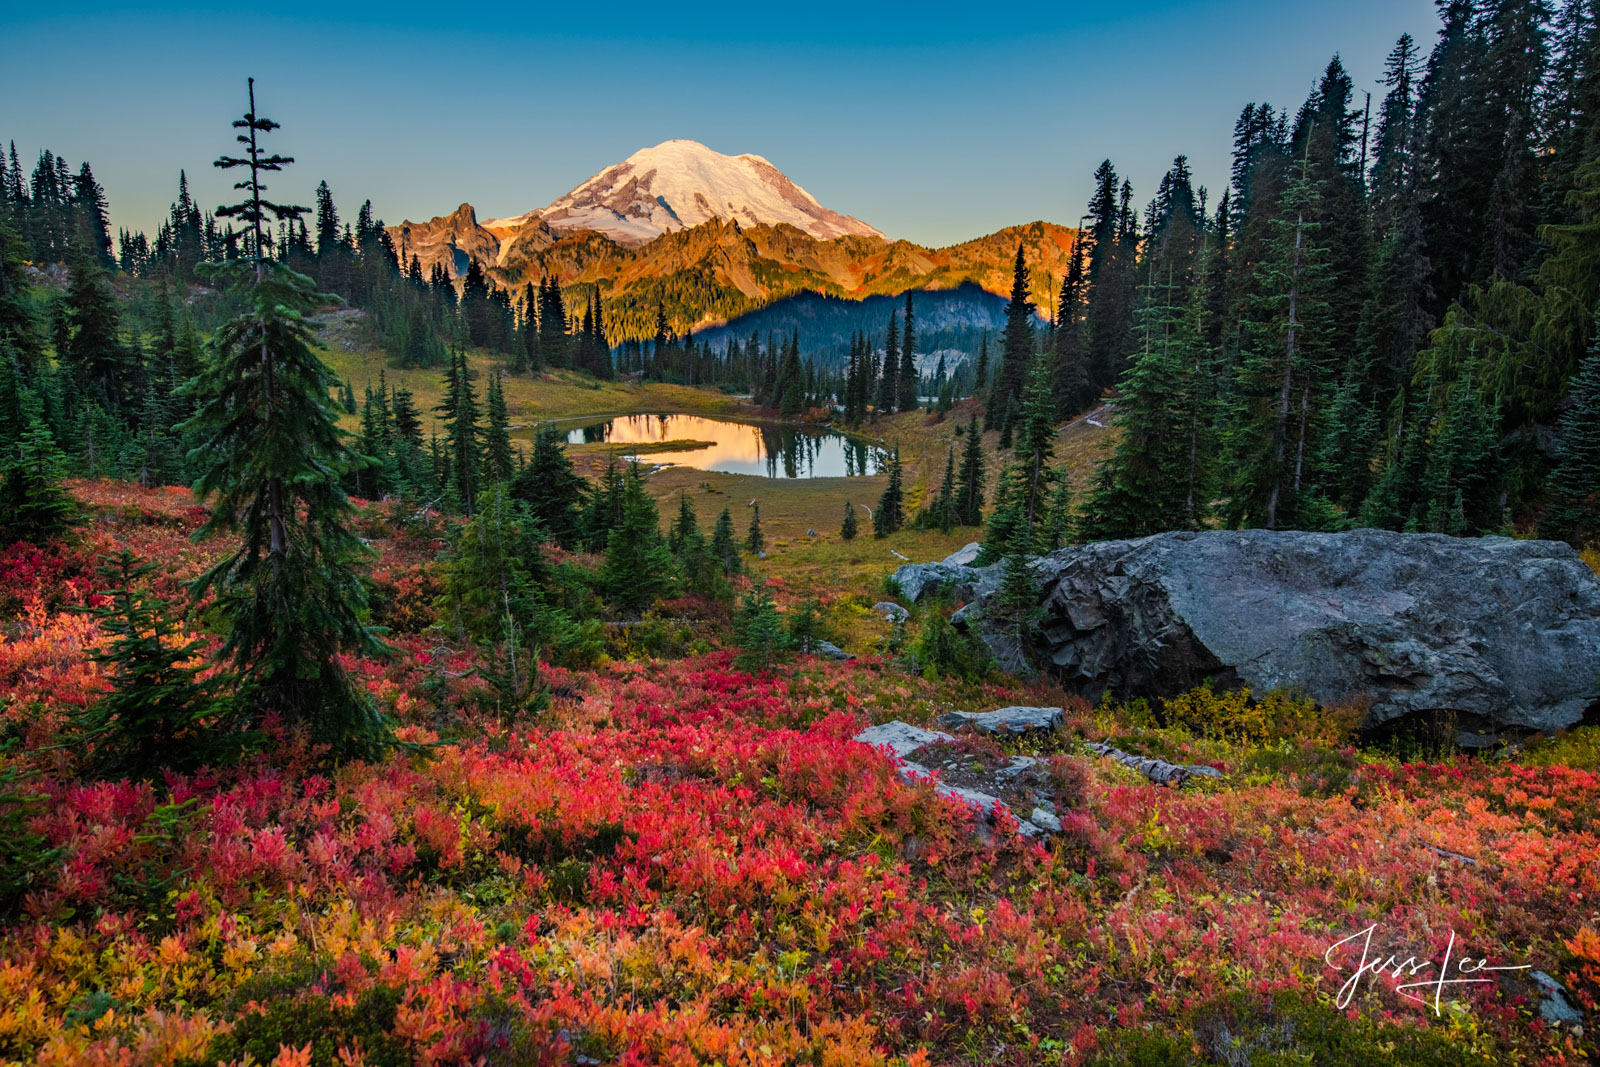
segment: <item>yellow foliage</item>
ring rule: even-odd
[[[1165,702],[1164,709],[1168,718],[1181,721],[1203,734],[1249,744],[1286,739],[1307,740],[1328,744],[1342,743],[1359,722],[1362,710],[1351,707],[1319,708],[1314,701],[1278,689],[1256,700],[1249,688],[1219,693],[1206,685]]]

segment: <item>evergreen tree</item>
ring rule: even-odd
[[[834,636],[826,623],[821,602],[813,596],[802,602],[788,613],[787,646],[803,654],[814,654],[821,643],[831,641]]]
[[[743,597],[736,621],[737,642],[740,650],[735,662],[740,669],[761,672],[769,670],[784,659],[789,649],[789,641],[769,588],[763,583],[754,587]]]
[[[1274,234],[1254,279],[1257,320],[1251,323],[1251,347],[1237,374],[1230,417],[1231,454],[1228,517],[1231,524],[1261,525],[1270,528],[1294,528],[1299,521],[1305,456],[1313,428],[1310,422],[1326,382],[1324,361],[1329,340],[1326,330],[1328,276],[1317,217],[1320,207],[1306,159],[1286,187],[1281,217],[1274,221]]]
[[[458,350],[453,354],[445,382],[445,392],[440,404],[433,409],[441,418],[445,431],[446,463],[444,485],[446,498],[454,509],[470,518],[473,514],[480,481],[482,450],[479,441],[478,414],[476,396],[465,354]]]
[[[942,481],[938,490],[919,518],[919,525],[938,529],[948,534],[956,523],[956,481],[954,451],[952,446],[947,453],[947,462]]]
[[[985,499],[985,473],[981,431],[975,413],[967,428],[955,499],[955,520],[960,526],[975,526],[982,524]]]
[[[758,556],[764,551],[765,541],[760,522],[760,509],[759,504],[753,504],[752,517],[744,544],[745,550]]]
[[[914,410],[918,404],[918,374],[915,361],[914,351],[916,336],[912,293],[908,291],[906,295],[905,316],[898,373],[898,388],[897,407],[904,411]]]
[[[730,510],[725,506],[714,527],[711,543],[711,556],[719,562],[725,577],[738,574],[742,567],[742,561],[735,540]]]
[[[1060,292],[1054,343],[1054,370],[1053,393],[1057,414],[1064,417],[1082,411],[1090,405],[1098,395],[1089,378],[1083,321],[1085,253],[1085,243],[1081,238],[1074,242],[1072,258]]]
[[[873,514],[874,536],[881,539],[900,530],[905,521],[901,458],[898,445],[891,452],[888,483]]]
[[[79,388],[90,394],[109,411],[122,412],[133,387],[134,359],[119,335],[120,313],[106,271],[87,256],[75,256],[69,272],[69,284],[65,299],[66,319],[70,332],[62,357],[76,378]]]
[[[1574,545],[1593,544],[1600,538],[1600,328],[1596,329],[1595,339],[1572,382],[1570,393],[1570,405],[1561,422],[1559,461],[1547,484],[1550,503],[1540,520],[1540,537],[1565,540]]]
[[[566,453],[564,435],[555,427],[546,425],[535,435],[533,451],[528,463],[518,471],[509,488],[510,495],[527,506],[535,522],[551,540],[565,548],[576,549],[580,543],[584,500],[588,484],[575,470]]]
[[[703,540],[698,524],[696,513],[692,502],[688,496],[686,490],[680,490],[680,497],[678,513],[669,533],[669,546],[675,555],[682,556],[684,552]]]
[[[899,353],[898,312],[892,312],[886,336],[886,346],[881,377],[878,381],[878,390],[876,414],[890,414],[896,410],[899,391]]]
[[[1029,296],[1029,274],[1025,265],[1023,245],[1019,243],[1016,254],[1010,298],[1005,309],[1006,324],[1002,340],[1001,364],[997,374],[990,402],[991,409],[998,406],[1005,415],[999,425],[1003,433],[1011,428],[1016,413],[1009,403],[1022,393],[1027,383],[1029,370],[1034,360],[1034,333],[1032,320],[1035,308]]]
[[[491,372],[487,393],[487,424],[484,437],[484,472],[486,481],[503,484],[510,480],[515,471],[509,432],[509,412],[500,381],[500,374],[497,368]]]
[[[41,416],[37,399],[24,398],[21,415],[25,429],[0,455],[0,543],[10,544],[21,540],[39,546],[67,537],[80,518],[77,503],[61,484],[65,476],[65,460]]]
[[[624,610],[640,612],[673,589],[677,576],[675,561],[660,531],[659,515],[654,501],[646,490],[638,464],[630,463],[622,482],[620,523],[608,534],[605,559],[600,572],[600,579],[608,598]]]
[[[225,702],[218,699],[216,679],[201,681],[197,660],[206,642],[187,635],[180,616],[161,598],[136,586],[146,584],[159,568],[124,549],[99,561],[100,604],[89,609],[111,640],[89,658],[107,669],[112,689],[73,721],[70,732],[76,745],[90,752],[98,770],[140,779],[154,777],[164,768],[186,771],[224,754],[221,732],[228,726]]]
[[[858,534],[858,523],[853,503],[847,501],[845,507],[845,514],[841,529],[841,538],[847,542],[852,541]]]
[[[252,79],[249,111],[236,123],[246,155],[218,159],[218,168],[249,167],[245,201],[218,209],[218,217],[239,217],[249,226],[255,258],[211,266],[205,276],[234,288],[245,310],[218,328],[211,340],[208,364],[184,390],[199,406],[188,425],[199,442],[190,457],[201,472],[194,489],[213,509],[197,536],[238,535],[239,541],[190,586],[196,600],[211,592],[228,631],[218,654],[238,669],[245,709],[256,715],[274,713],[310,728],[313,737],[343,755],[369,752],[389,735],[368,695],[348,677],[338,661],[341,654],[383,655],[388,650],[362,620],[367,589],[353,567],[364,551],[348,525],[353,510],[340,485],[341,476],[360,461],[346,446],[326,396],[336,379],[312,351],[304,314],[328,300],[307,278],[265,258],[267,215],[295,220],[305,209],[267,202],[262,178],[293,161],[261,150],[258,137],[278,127],[255,111]]]
[[[1140,312],[1144,347],[1118,387],[1116,405],[1117,443],[1086,509],[1080,534],[1091,541],[1131,538],[1189,526],[1185,476],[1190,432],[1175,403],[1182,391],[1186,357],[1177,308],[1170,303],[1173,287],[1169,283],[1159,289],[1152,285]]]
[[[1038,545],[1041,552],[1054,552],[1069,543],[1072,527],[1072,491],[1070,481],[1065,470],[1056,473],[1055,489],[1045,516]]]

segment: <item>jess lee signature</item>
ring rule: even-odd
[[[1375,983],[1379,976],[1388,975],[1395,978],[1412,977],[1437,966],[1438,972],[1428,979],[1396,985],[1395,992],[1425,1005],[1430,998],[1412,991],[1432,989],[1432,1003],[1437,1016],[1440,1012],[1444,987],[1494,982],[1492,977],[1469,977],[1487,972],[1511,971],[1529,969],[1531,965],[1491,966],[1486,959],[1476,959],[1466,955],[1455,961],[1456,971],[1452,977],[1451,966],[1456,937],[1452,929],[1442,964],[1413,956],[1401,959],[1394,955],[1377,959],[1371,956],[1371,940],[1379,924],[1374,924],[1331,945],[1324,956],[1325,963],[1337,972],[1344,970],[1333,958],[1339,947],[1360,941],[1361,957],[1356,969],[1340,988],[1336,1004],[1341,1010],[1348,1007],[1364,976],[1373,975]]]

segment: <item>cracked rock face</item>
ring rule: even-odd
[[[1003,667],[1034,663],[1091,700],[1109,689],[1121,697],[1177,695],[1209,679],[1222,686],[1245,685],[1259,693],[1296,688],[1325,706],[1364,701],[1374,726],[1414,713],[1450,712],[1488,728],[1557,729],[1575,725],[1600,699],[1600,581],[1569,546],[1560,543],[1363,530],[1332,534],[1249,530],[1163,534],[1141,539],[1070,547],[1033,561],[1042,613],[1021,647],[984,623],[986,602],[999,587],[999,567],[969,570],[974,600],[961,617],[985,637]]]

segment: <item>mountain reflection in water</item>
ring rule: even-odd
[[[878,473],[884,466],[883,450],[835,432],[804,430],[789,426],[748,424],[706,417],[673,414],[620,416],[570,430],[567,435],[567,443],[653,444],[672,441],[710,442],[710,447],[671,451],[651,451],[642,459],[710,471],[779,478],[848,477]]]

